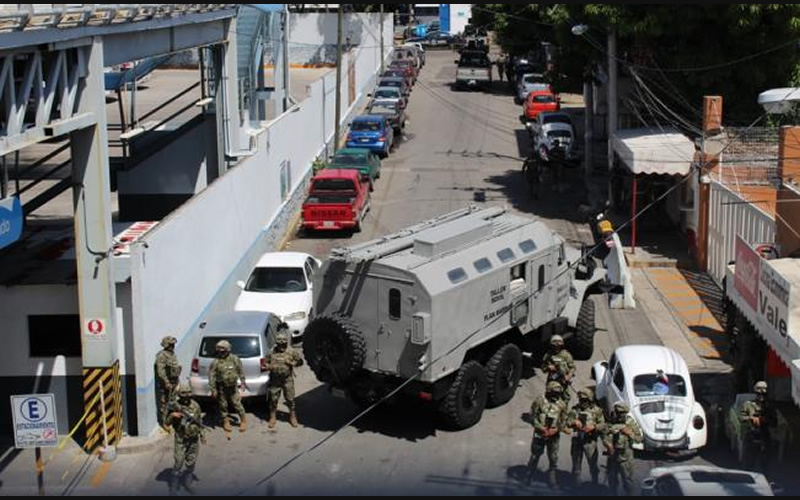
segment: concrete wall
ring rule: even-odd
[[[337,29],[337,13],[291,13],[289,24],[289,40],[290,64],[310,65],[319,64],[335,65],[336,59]],[[343,19],[343,35],[346,40],[349,35],[351,46],[359,46],[363,48],[379,46],[380,42],[380,13],[355,13],[345,15]],[[388,50],[393,45],[393,34],[392,13],[387,13],[384,18],[384,43]]]
[[[313,159],[329,148],[334,128],[335,77],[330,73],[311,85],[308,98],[266,126],[266,131],[256,138],[257,146],[254,156],[244,159],[189,202],[174,212],[133,247],[131,264],[133,289],[133,331],[139,432],[146,434],[155,428],[152,363],[159,348],[158,342],[163,335],[171,334],[178,338],[177,352],[186,376],[197,345],[197,326],[200,321],[220,311],[230,310],[238,293],[235,282],[246,277],[262,252],[277,249],[304,198]],[[353,112],[364,100],[372,85],[379,66],[379,47],[353,51],[345,62],[354,59],[356,99],[348,105],[349,73],[343,71],[343,122],[348,122]],[[281,192],[282,169],[290,170],[290,182],[285,193]]]
[[[800,190],[796,187],[792,185],[785,185],[778,193],[778,201],[776,211],[776,242],[778,245],[782,256],[789,256],[800,250],[800,210]]]

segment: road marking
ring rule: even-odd
[[[95,488],[100,486],[103,481],[110,470],[111,466],[111,462],[102,462],[98,470],[94,475],[91,480],[90,484]]]

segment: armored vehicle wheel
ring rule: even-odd
[[[441,410],[448,423],[458,429],[464,429],[470,427],[480,421],[487,402],[487,382],[486,371],[477,361],[470,361],[463,365],[458,372],[454,381],[442,402]]]
[[[594,345],[594,337],[596,329],[595,324],[595,305],[592,300],[586,299],[581,306],[577,321],[576,329],[573,335],[569,340],[567,347],[570,352],[576,360],[590,360],[593,353]]]
[[[504,404],[513,398],[520,380],[522,368],[522,354],[520,348],[513,344],[507,344],[500,348],[492,357],[487,364],[488,382],[488,401],[490,407],[496,407]]]
[[[329,383],[342,384],[350,380],[363,366],[366,351],[364,338],[354,322],[347,318],[337,315],[320,315],[311,320],[304,333],[303,352],[310,367],[320,381]]]

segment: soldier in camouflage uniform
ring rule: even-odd
[[[572,471],[574,484],[579,486],[582,467],[583,455],[585,455],[588,462],[593,485],[597,484],[599,475],[597,441],[605,430],[605,419],[603,410],[594,402],[594,391],[587,387],[578,392],[579,402],[572,408],[567,417],[567,424],[574,433],[571,445]]]
[[[531,409],[531,416],[534,429],[534,434],[531,447],[531,455],[528,465],[529,470],[528,483],[537,470],[539,460],[546,447],[549,461],[548,484],[552,487],[557,487],[556,476],[560,436],[566,416],[567,408],[562,398],[563,387],[558,382],[548,382],[546,389],[546,395],[533,402]]]
[[[166,419],[174,430],[174,465],[169,483],[169,495],[175,495],[181,479],[186,490],[191,494],[195,494],[192,484],[194,480],[194,471],[198,455],[200,443],[206,444],[203,429],[201,409],[198,403],[192,399],[192,391],[188,384],[183,383],[178,387],[174,398],[168,403]]]
[[[542,371],[547,374],[547,382],[555,381],[561,385],[563,390],[562,396],[567,404],[571,399],[569,388],[576,373],[576,366],[573,357],[565,347],[563,338],[559,335],[553,335],[550,341],[551,350],[544,355],[542,365]]]
[[[289,421],[292,427],[299,427],[295,411],[295,405],[294,368],[303,365],[303,360],[301,354],[289,346],[288,324],[282,323],[279,327],[275,345],[271,353],[267,356],[266,361],[270,375],[268,391],[269,417],[268,427],[271,429],[275,427],[277,419],[277,412],[280,395],[282,391],[290,412]]]
[[[739,417],[744,431],[743,467],[751,469],[758,465],[761,470],[766,472],[767,460],[769,453],[769,444],[770,440],[769,429],[771,421],[770,410],[767,405],[766,397],[768,390],[767,382],[760,381],[755,384],[754,389],[756,396],[755,400],[745,402],[742,406]]]
[[[163,427],[168,427],[169,423],[165,417],[166,407],[172,396],[174,391],[177,387],[182,368],[174,352],[174,349],[177,342],[176,338],[171,336],[165,336],[161,341],[162,350],[157,354],[155,364],[157,401],[158,405],[157,410],[157,417],[159,425]]]
[[[231,432],[231,425],[228,411],[230,406],[238,413],[240,421],[239,432],[246,432],[246,415],[238,392],[237,383],[240,379],[243,390],[249,390],[246,383],[242,363],[238,356],[231,353],[231,344],[226,340],[221,340],[216,345],[217,358],[212,363],[209,369],[209,384],[212,398],[217,400],[220,416],[223,422],[223,427],[226,432]]]
[[[616,402],[611,413],[603,441],[608,453],[607,469],[608,475],[608,484],[612,494],[617,494],[617,488],[619,480],[618,476],[622,477],[625,494],[629,496],[633,494],[633,467],[634,455],[632,447],[634,443],[641,443],[643,439],[641,430],[636,422],[629,414],[629,406],[622,402]]]

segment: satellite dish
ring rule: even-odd
[[[771,89],[761,93],[758,98],[758,104],[762,106],[768,114],[784,114],[789,112],[800,99],[800,87],[794,88],[783,88]]]

